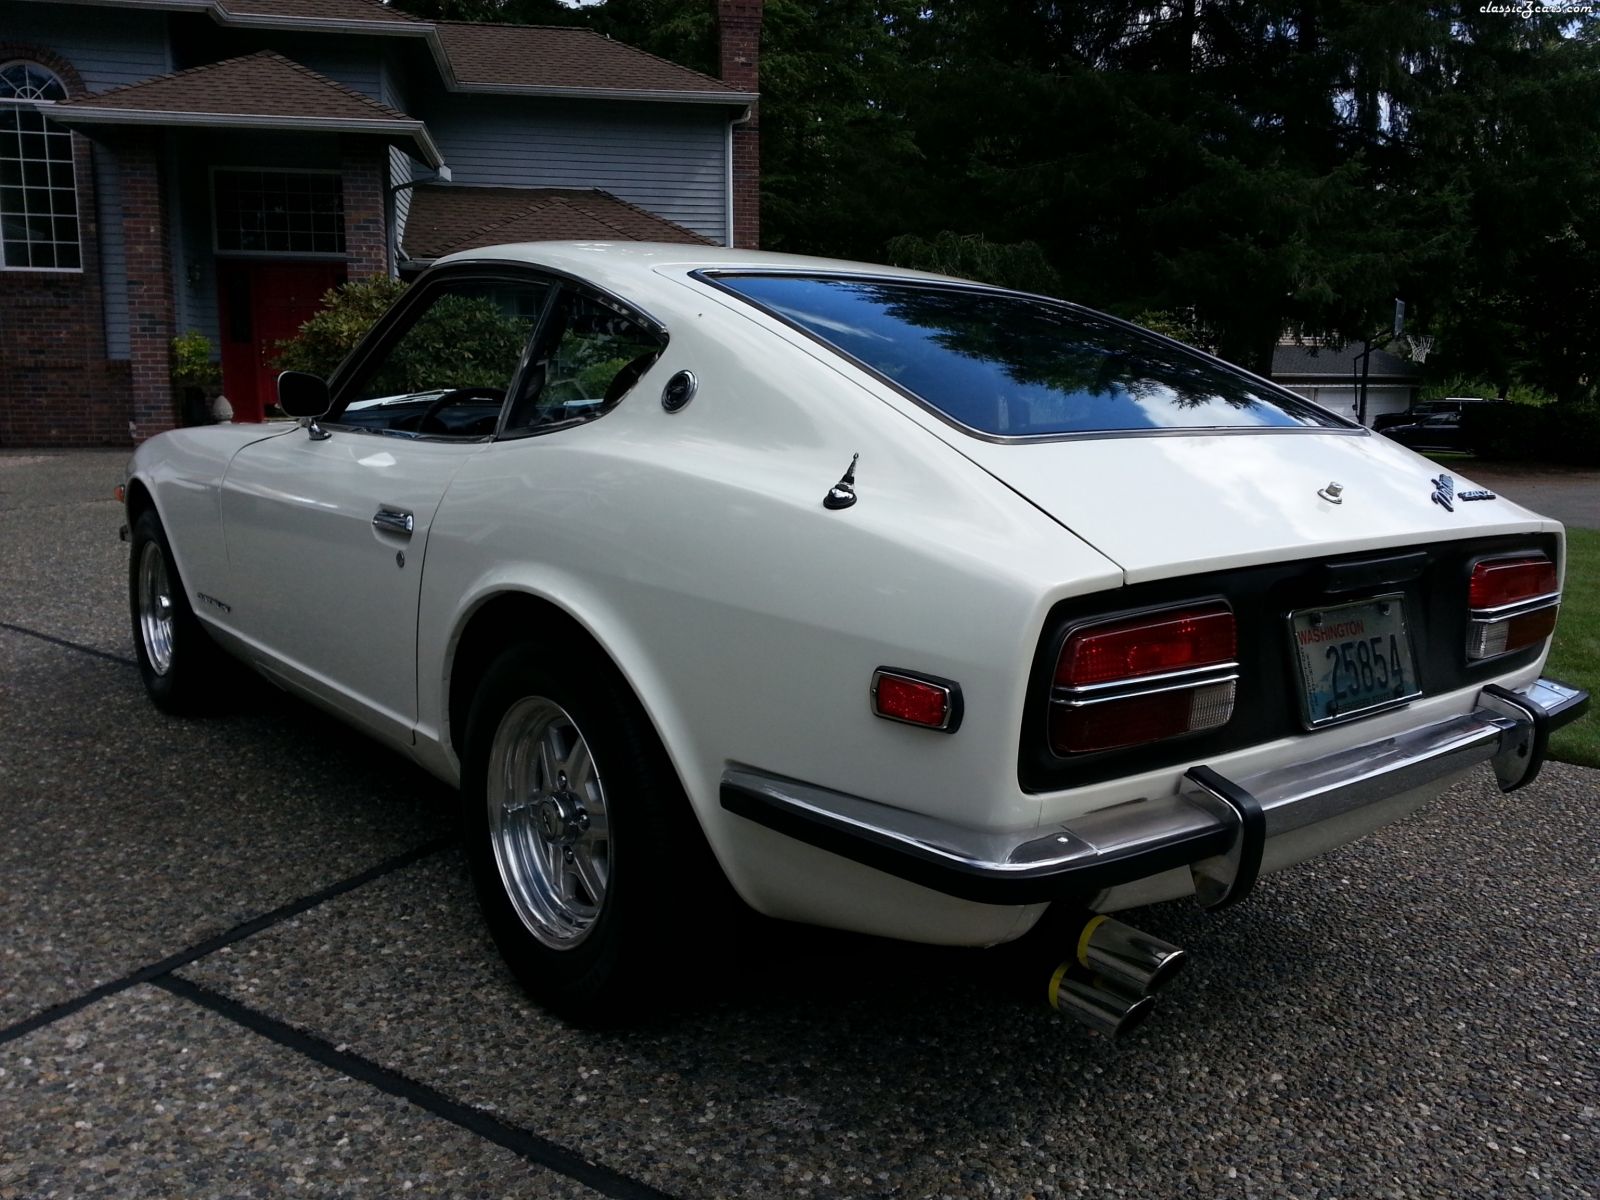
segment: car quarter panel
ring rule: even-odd
[[[1122,572],[1014,493],[843,380],[828,365],[744,321],[674,313],[669,349],[616,410],[591,424],[490,446],[455,477],[435,519],[421,597],[419,668],[424,684],[419,742],[431,744],[434,769],[449,775],[448,691],[452,646],[473,610],[508,589],[545,597],[581,621],[626,675],[666,744],[719,857],[746,898],[771,912],[807,854],[768,855],[772,835],[720,809],[718,783],[728,763],[749,763],[980,828],[1028,828],[1038,819],[1039,802],[1016,783],[1015,752],[1028,671],[1044,614],[1055,599],[1119,586]],[[957,679],[965,696],[965,721],[953,736],[876,719],[868,708],[871,675],[881,665]],[[668,414],[658,402],[663,383],[681,368],[695,371],[700,390],[685,410]],[[821,501],[857,455],[857,505],[829,512]],[[860,886],[932,894],[841,861]],[[506,642],[538,631],[505,630]]]

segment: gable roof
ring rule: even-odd
[[[48,111],[49,118],[63,124],[88,126],[122,124],[261,128],[374,134],[414,146],[420,158],[436,166],[443,162],[423,123],[273,52],[263,52],[206,65],[54,104]]]
[[[434,26],[451,72],[464,89],[551,95],[603,96],[611,92],[631,98],[702,99],[712,102],[743,103],[752,98],[717,79],[608,38],[584,27],[531,26],[441,21]]]
[[[707,238],[598,189],[520,188],[430,184],[416,187],[402,240],[406,259],[415,262],[429,262],[454,252],[505,243],[556,240],[644,241],[708,245]]]
[[[1274,348],[1270,375],[1273,380],[1330,380],[1338,382],[1351,382],[1360,371],[1361,346],[1355,343],[1343,345],[1280,344]],[[1424,374],[1416,363],[1380,349],[1373,349],[1368,370],[1369,378],[1418,382]]]

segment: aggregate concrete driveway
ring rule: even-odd
[[[1146,912],[1140,924],[1193,950],[1195,962],[1144,1029],[1117,1045],[1096,1040],[989,987],[986,958],[773,932],[741,953],[718,998],[629,1033],[576,1032],[523,1003],[481,931],[447,817],[451,797],[421,774],[300,705],[252,688],[207,721],[170,720],[147,705],[130,660],[118,508],[109,498],[125,454],[0,454],[0,1183],[0,1197],[435,1196],[1131,1196],[1600,1196],[1600,895],[1600,773],[1555,765],[1531,788],[1504,799],[1483,776],[1381,835],[1269,880],[1246,906],[1211,917],[1179,904]],[[672,978],[639,980],[642,1011],[677,990]]]

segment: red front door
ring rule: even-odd
[[[276,400],[275,381],[280,369],[274,365],[280,342],[294,338],[303,323],[319,311],[324,293],[345,281],[346,273],[343,263],[298,263],[218,261],[218,287],[223,387],[237,422],[262,421],[265,407]]]

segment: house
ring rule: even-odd
[[[296,332],[331,285],[378,274],[409,274],[447,252],[500,242],[570,237],[756,245],[759,237],[756,93],[762,0],[716,0],[723,78],[712,78],[582,29],[421,21],[375,0],[0,0],[0,445],[109,445],[141,440],[178,422],[171,381],[170,339],[188,330],[205,334],[216,352],[236,419],[257,419],[273,395],[275,346]]]
[[[1416,362],[1379,349],[1372,349],[1366,372],[1366,412],[1360,412],[1363,346],[1359,343],[1327,345],[1314,341],[1284,340],[1274,348],[1271,371],[1273,381],[1325,408],[1371,426],[1380,414],[1405,412],[1419,394],[1424,374]]]

